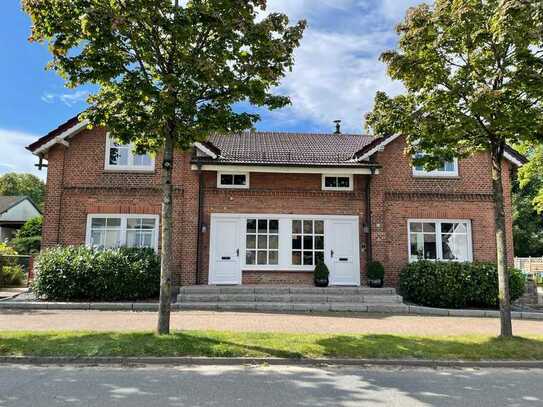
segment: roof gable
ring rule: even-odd
[[[0,215],[1,215],[25,201],[28,201],[40,214],[41,212],[36,205],[29,197],[25,196],[0,196]]]

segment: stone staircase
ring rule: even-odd
[[[191,286],[180,288],[177,300],[176,309],[212,310],[287,311],[324,312],[332,311],[343,312],[387,312],[408,313],[408,307],[402,303],[402,297],[396,294],[395,288],[335,287],[318,288],[314,287],[250,286]]]

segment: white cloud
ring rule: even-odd
[[[83,90],[78,90],[77,92],[71,93],[55,94],[57,93],[46,93],[42,95],[41,100],[49,104],[60,102],[64,104],[69,107],[71,107],[77,104],[85,102],[89,95],[89,91]]]
[[[295,119],[313,123],[324,131],[333,129],[333,120],[342,119],[344,131],[359,132],[363,131],[363,114],[371,110],[376,91],[383,90],[391,94],[398,94],[404,89],[399,82],[392,81],[386,74],[386,66],[379,61],[379,56],[382,52],[395,46],[397,38],[394,27],[404,16],[409,7],[420,3],[420,0],[269,0],[269,11],[284,11],[293,20],[304,18],[308,19],[308,26],[300,47],[296,52],[293,72],[288,74],[282,82],[279,91],[290,96],[293,103],[291,107],[270,114],[268,118],[276,122],[277,128],[288,125]]]
[[[37,158],[24,148],[40,137],[33,134],[12,130],[4,129],[0,128],[0,143],[2,147],[0,150],[0,175],[9,172],[18,172],[31,173],[43,179],[46,177],[46,169],[40,171],[33,165],[37,163]]]

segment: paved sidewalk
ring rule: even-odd
[[[307,314],[288,314],[198,311],[172,312],[172,330],[223,330],[245,332],[335,333],[409,334],[414,335],[495,335],[499,333],[499,320],[495,318],[473,318],[372,314],[339,314],[329,315]],[[145,331],[154,330],[156,323],[156,312],[94,311],[28,310],[0,310],[0,331],[26,330],[31,331],[70,330],[105,331]],[[513,320],[514,333],[520,335],[543,335],[543,321]]]

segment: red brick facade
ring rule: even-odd
[[[250,173],[250,190],[217,189],[216,172],[205,171],[203,193],[203,224],[201,260],[201,270],[197,273],[198,203],[200,181],[197,171],[191,168],[191,154],[176,153],[174,161],[174,221],[173,260],[175,285],[206,284],[208,280],[210,214],[216,213],[244,213],[330,215],[359,215],[361,280],[365,285],[366,241],[366,184],[370,175],[354,175],[354,190],[350,192],[321,191],[321,174]],[[396,285],[399,271],[408,262],[407,219],[468,219],[472,221],[473,260],[494,260],[495,254],[493,206],[491,200],[490,162],[487,155],[482,154],[460,161],[458,179],[413,178],[409,161],[403,154],[404,143],[399,138],[374,156],[375,161],[383,166],[379,174],[372,176],[371,186],[372,248],[373,258],[384,263],[386,271],[386,285]],[[156,164],[154,173],[114,172],[105,170],[105,145],[106,135],[104,129],[84,130],[70,140],[70,146],[56,145],[48,151],[48,173],[43,236],[44,246],[85,244],[87,214],[112,214],[123,213],[160,214],[161,197],[160,178],[160,166]],[[311,272],[273,271],[243,271],[243,283],[303,284],[312,282]],[[512,234],[510,186],[507,166],[504,182],[506,197],[509,259],[512,263]]]

